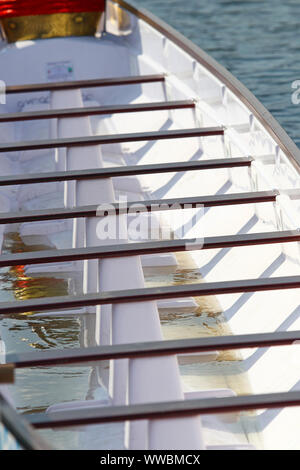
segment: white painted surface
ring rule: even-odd
[[[257,158],[250,171],[246,169],[196,171],[177,174],[160,174],[100,181],[69,183],[65,185],[16,188],[0,194],[0,211],[12,207],[20,210],[63,205],[68,206],[111,202],[126,195],[129,200],[194,196],[276,188],[280,189],[299,188],[300,176],[268,134],[239,100],[199,64],[141,21],[137,21],[137,28],[126,38],[106,37],[100,41],[92,38],[62,39],[31,42],[21,49],[13,45],[2,51],[1,61],[4,80],[11,84],[18,83],[21,69],[23,83],[45,81],[46,62],[64,60],[72,61],[76,79],[168,72],[166,91],[168,99],[198,99],[195,115],[189,110],[74,119],[62,119],[52,125],[35,123],[17,126],[0,126],[0,134],[5,142],[25,138],[44,138],[48,135],[71,136],[132,132],[227,124],[226,149],[219,137],[119,144],[71,149],[55,153],[33,152],[3,155],[1,173],[93,168],[104,166],[132,165],[251,155]],[[186,387],[193,393],[203,393],[214,388],[233,389],[234,393],[260,393],[294,389],[299,387],[298,351],[287,347],[239,351],[239,359],[221,359],[178,366],[176,357],[116,361],[110,366],[109,391],[113,404],[183,399]],[[236,449],[250,441],[260,448],[299,448],[297,432],[300,415],[299,407],[274,413],[264,412],[229,422],[219,416],[202,419],[202,426],[198,418],[161,420],[132,424],[125,441],[131,448],[198,448],[234,444]],[[194,272],[199,271],[206,281],[215,281],[299,274],[299,245],[292,243],[288,246],[274,245],[192,252]],[[235,334],[299,329],[300,294],[297,290],[224,295],[218,297],[227,330]],[[258,232],[299,227],[300,202],[280,195],[277,203],[210,208],[184,235],[188,237]],[[157,305],[153,302],[126,305],[106,306],[96,310],[96,319],[86,321],[86,335],[93,344],[104,344],[154,340],[163,338]],[[147,84],[139,86],[98,89],[54,93],[51,98],[45,93],[9,97],[6,111],[16,111],[21,102],[22,110],[52,107],[82,106],[160,101],[166,98],[162,84]],[[144,287],[144,278],[141,261],[138,257],[76,263],[76,269],[84,270],[84,292]],[[96,235],[97,218],[73,224],[65,221],[33,224],[21,224],[20,233],[30,244],[30,237],[60,248],[68,246],[92,246],[102,243]],[[158,302],[161,316],[166,309],[172,309],[175,317],[182,314],[182,337],[202,335],[198,322],[204,314],[213,315],[204,309],[200,315],[193,299]],[[177,235],[197,211],[188,210],[183,214],[178,211],[165,213],[160,221],[170,226]],[[172,255],[143,258],[143,266],[159,270],[164,266],[173,266],[175,274],[181,268]],[[194,323],[189,328],[184,315],[189,313]],[[271,164],[264,160],[264,155],[271,155]]]

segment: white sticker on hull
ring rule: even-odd
[[[74,71],[73,64],[69,61],[61,61],[57,62],[51,62],[47,63],[47,80],[50,81],[66,81],[74,79]]]

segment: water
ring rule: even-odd
[[[299,61],[300,53],[300,2],[296,0],[262,0],[211,0],[207,2],[200,0],[190,0],[186,2],[179,0],[135,0],[136,4],[147,9],[171,25],[203,49],[225,67],[245,85],[257,97],[279,122],[299,147],[300,143],[300,105],[292,105],[291,98],[292,90],[291,85],[294,80],[300,79]]]
[[[47,407],[54,403],[72,400],[80,400],[86,397],[90,371],[89,367],[76,367],[36,367],[16,370],[15,375],[15,384],[11,389],[18,411],[25,414],[45,411]],[[81,338],[82,324],[80,318],[75,316],[44,316],[40,318],[32,316],[31,311],[25,314],[1,318],[0,325],[2,338],[5,342],[7,353],[16,353],[39,351],[53,349],[67,349],[79,347],[83,344]],[[1,301],[23,300],[33,298],[67,295],[69,291],[69,284],[67,275],[63,278],[50,273],[40,276],[33,276],[27,275],[24,265],[0,269],[0,293]],[[45,431],[43,436],[56,448],[71,448],[76,445],[78,436],[71,432],[61,432]],[[30,247],[23,244],[18,233],[8,233],[5,237],[2,253],[30,251]],[[44,245],[35,245],[34,250],[46,249]]]
[[[35,367],[17,370],[14,384],[11,389],[18,411],[24,414],[45,412],[48,407],[56,403],[108,398],[104,388],[99,388],[97,381],[98,371],[103,378],[103,367],[107,369],[109,365],[101,364],[101,371],[96,366],[82,365],[51,367]],[[94,316],[50,316],[46,314],[40,317],[28,312],[23,315],[18,315],[1,318],[1,332],[8,353],[55,349],[68,349],[88,346],[83,332],[93,331]],[[222,335],[231,333],[222,313],[221,307],[214,297],[195,297],[196,308],[179,313],[173,310],[161,310],[160,315],[163,335],[165,339],[173,339]],[[179,359],[180,372],[187,387],[195,387],[199,389],[223,388],[230,387],[237,393],[248,393],[249,383],[241,367],[241,359],[237,351],[224,351],[211,362],[198,363],[188,357]],[[0,272],[0,295],[3,300],[23,299],[66,295],[70,290],[70,281],[74,275],[66,273],[62,279],[54,273],[32,276],[27,274],[24,265],[10,268],[3,268]],[[58,431],[46,430],[40,433],[55,449],[75,449],[84,446],[106,449],[123,448],[123,431],[122,424],[108,424],[89,428],[89,434],[79,433],[76,428]],[[173,270],[164,269],[144,270],[145,282],[146,287],[168,285],[174,285],[201,282],[202,278],[201,273],[188,253],[177,253],[177,267]],[[31,248],[23,244],[18,233],[10,233],[5,236],[3,252],[22,252],[27,251]],[[41,245],[33,247],[35,250],[45,248]]]

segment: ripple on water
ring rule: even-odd
[[[217,300],[214,296],[203,296],[194,298],[198,306],[195,310],[179,313],[173,310],[160,310],[160,316],[163,334],[165,339],[178,339],[227,335],[233,334],[223,315],[221,307]],[[244,372],[241,357],[238,351],[220,351],[216,360],[204,363],[198,362],[182,365],[180,369],[185,385],[192,388],[197,389],[230,388],[239,394],[251,393],[247,376]],[[161,274],[145,274],[146,286],[178,285],[203,282],[200,269],[195,264],[190,254],[185,252],[176,254],[178,265],[175,271],[166,274],[164,268]]]
[[[300,26],[300,1],[273,0],[264,2],[251,0],[237,1],[212,0],[208,2],[201,2],[197,0],[190,0],[184,3],[180,0],[165,1],[157,0],[138,0],[139,6],[146,7],[194,42],[211,55],[246,85],[274,116],[296,143],[300,145],[299,127],[300,105],[295,106],[291,102],[292,82],[300,78],[298,55],[300,44],[299,32]],[[296,115],[293,121],[289,120],[290,113],[295,114],[296,109]]]
[[[60,367],[42,368],[36,367],[17,370],[14,385],[11,389],[19,411],[23,413],[32,413],[45,411],[47,407],[55,403],[73,400],[83,400],[86,396],[90,374],[90,367]],[[61,349],[81,347],[81,320],[75,316],[64,317],[60,316],[44,316],[40,318],[34,316],[27,312],[27,314],[5,317],[0,319],[1,334],[5,342],[8,353],[19,352],[29,352],[33,350]],[[50,273],[40,277],[27,275],[24,266],[1,269],[0,276],[1,300],[25,299],[67,295],[69,290],[68,277],[62,278]],[[56,433],[51,431],[44,431],[44,436],[58,448],[75,448],[79,433],[69,431]],[[8,233],[5,238],[3,253],[11,252],[15,253],[28,251],[30,247],[24,245],[17,233]],[[35,245],[34,250],[40,250],[48,247]]]

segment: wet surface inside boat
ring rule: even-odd
[[[25,414],[46,411],[49,406],[57,401],[57,391],[59,388],[59,402],[90,400],[107,397],[107,390],[99,391],[97,385],[93,379],[95,368],[79,366],[33,368],[17,371],[14,395],[19,411]],[[2,337],[6,344],[6,353],[27,351],[36,349],[40,350],[84,347],[83,330],[85,323],[82,315],[36,315],[30,311],[22,315],[8,317],[1,320]],[[229,388],[239,394],[250,393],[250,384],[240,364],[241,356],[235,351],[224,351],[207,357],[204,363],[195,356],[180,356],[179,361],[181,375],[186,390],[200,389],[204,390]],[[159,310],[163,334],[165,339],[213,336],[231,334],[228,324],[224,318],[219,304],[214,297],[195,297],[190,304],[177,309],[171,306],[165,305]],[[1,272],[1,283],[3,294],[9,299],[24,299],[65,295],[81,285],[82,280],[65,274],[49,273],[41,278],[37,273],[33,276],[25,275],[25,266],[18,266]],[[202,276],[189,254],[181,253],[176,255],[178,265],[159,268],[144,268],[145,283],[147,287],[201,282]],[[94,440],[95,448],[111,449],[123,447],[123,424],[99,425],[92,433],[99,433],[99,438]],[[55,447],[63,449],[78,448],[81,444],[82,434],[75,430],[54,431],[41,431],[42,435]],[[30,247],[24,245],[18,233],[8,233],[4,239],[3,254],[7,252],[15,253],[26,252]],[[236,432],[240,426],[230,425],[230,431]],[[41,250],[47,246],[35,245],[34,250]],[[238,431],[239,441],[243,436],[243,428]],[[228,420],[238,421],[238,415]],[[84,444],[93,447],[93,442]],[[108,369],[108,364],[102,366]]]
[[[53,124],[48,120],[1,123],[4,142],[44,139],[73,136],[88,130],[88,136],[169,131],[183,129],[227,126],[225,135],[173,139],[117,142],[100,146],[103,167],[113,167],[254,156],[256,161],[250,167],[213,169],[112,178],[115,201],[130,201],[222,195],[279,189],[295,189],[299,176],[272,140],[257,124],[253,125],[248,112],[228,91],[224,100],[225,89],[168,41],[163,50],[169,62],[164,66],[172,71],[163,83],[148,83],[84,91],[72,90],[38,95],[42,101],[30,101],[25,94],[11,99],[7,110],[29,112],[52,108],[124,105],[199,98],[196,108],[175,110],[117,114],[79,118],[60,118]],[[280,331],[299,329],[299,289],[280,290],[236,293],[162,300],[157,301],[163,339],[176,339]],[[141,256],[141,269],[146,287],[154,287],[299,275],[299,247],[297,242],[292,242]],[[299,357],[284,346],[272,348],[214,351],[203,354],[185,354],[177,356],[182,387],[186,398],[205,393],[223,396],[297,390],[299,377],[293,362]],[[168,228],[173,239],[258,233],[297,228],[300,201],[281,194],[275,201],[167,211],[142,216],[137,223],[131,215],[126,219],[129,242],[149,240],[153,223],[156,229],[156,240],[164,239]],[[110,404],[110,366],[109,362],[82,366],[38,367],[16,370],[16,384],[9,387],[19,411],[26,415],[66,407],[84,407],[94,402],[103,406]],[[82,308],[75,310],[1,316],[0,329],[7,353],[95,346],[99,341],[99,316]],[[253,444],[257,448],[299,447],[295,432],[300,410],[291,409],[236,413],[201,417],[205,445]],[[64,263],[27,265],[1,269],[1,301],[7,301],[80,294],[93,291],[95,276],[85,274],[98,262],[71,261]],[[82,70],[87,56],[94,59],[90,78],[103,77],[103,70],[98,63],[99,49],[103,60],[110,56],[105,76],[144,74],[163,72],[153,58],[145,27],[144,54],[138,54],[135,49],[120,43],[120,38],[108,36],[95,43],[93,39],[75,40],[82,63],[77,65],[72,41],[63,43],[63,49],[77,66],[75,79],[85,77]],[[74,225],[71,219],[5,225],[3,254],[62,249],[83,246],[83,218]],[[73,181],[23,185],[2,190],[0,196],[9,200],[10,205],[4,212],[28,211],[75,206],[77,198],[98,197],[97,180],[92,180],[88,196],[83,186]],[[59,148],[4,152],[2,174],[25,174],[64,170],[81,164],[77,154]],[[125,427],[123,423],[39,432],[58,448],[124,448]],[[99,285],[109,285],[112,274],[105,270],[107,260],[99,260]],[[41,63],[40,53],[50,52],[50,46],[37,45],[24,47],[24,62],[31,47],[37,48],[36,62]],[[81,158],[89,158],[95,146],[81,146]],[[151,32],[158,42],[155,48],[162,53],[159,34]],[[290,425],[284,436],[277,430]],[[200,96],[195,91],[195,83],[203,90]],[[107,330],[101,339],[108,342]],[[112,202],[106,192],[104,202]]]

